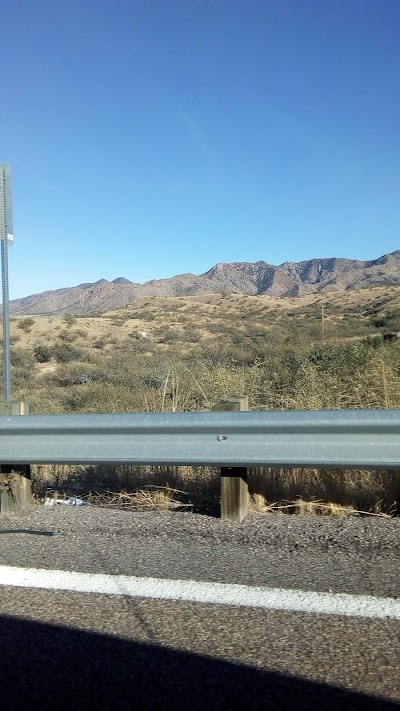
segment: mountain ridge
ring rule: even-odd
[[[372,260],[365,261],[335,257],[306,260],[299,262],[288,261],[276,266],[265,261],[218,263],[202,274],[186,273],[163,279],[153,279],[142,284],[131,281],[125,277],[118,277],[112,281],[101,279],[95,282],[86,282],[76,286],[47,291],[10,301],[10,311],[12,315],[27,314],[31,315],[65,313],[87,314],[126,307],[138,298],[155,296],[174,297],[203,295],[209,293],[238,293],[261,296],[266,295],[285,297],[303,296],[308,294],[359,289],[382,285],[400,285],[400,249]]]

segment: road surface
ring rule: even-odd
[[[30,510],[0,516],[0,599],[1,709],[95,708],[100,709],[162,708],[217,709],[400,709],[400,520],[250,515],[241,525],[189,513],[130,513],[85,507],[35,507]]]

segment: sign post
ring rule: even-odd
[[[2,298],[3,320],[3,352],[4,374],[4,401],[8,403],[11,399],[10,336],[9,299],[8,258],[8,247],[13,244],[13,226],[11,170],[10,164],[6,163],[0,163],[0,230],[2,273]]]
[[[0,414],[24,415],[28,413],[28,405],[25,401],[17,402],[11,402],[10,336],[9,297],[8,258],[8,247],[13,245],[12,177],[11,166],[7,163],[0,163],[0,232],[2,275],[3,344],[4,380],[4,404],[0,406]],[[31,504],[31,490],[30,465],[20,465],[0,464],[0,513],[6,511],[14,511]]]

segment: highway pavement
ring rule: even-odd
[[[389,709],[400,708],[400,519],[344,518],[249,515],[241,525],[205,516],[167,512],[131,513],[86,507],[37,507],[17,513],[0,515],[0,630],[1,678],[0,705],[2,709],[96,708],[101,709],[167,708],[214,709]]]

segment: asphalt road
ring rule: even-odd
[[[400,624],[398,619],[377,619],[331,614],[179,600],[17,587],[2,584],[0,580],[1,709],[91,708],[106,709],[156,708],[267,709],[400,709]],[[249,515],[240,526],[200,515],[173,513],[128,513],[87,508],[37,507],[20,513],[0,515],[0,565],[40,569],[185,580],[311,592],[400,598],[400,520],[311,518]]]

